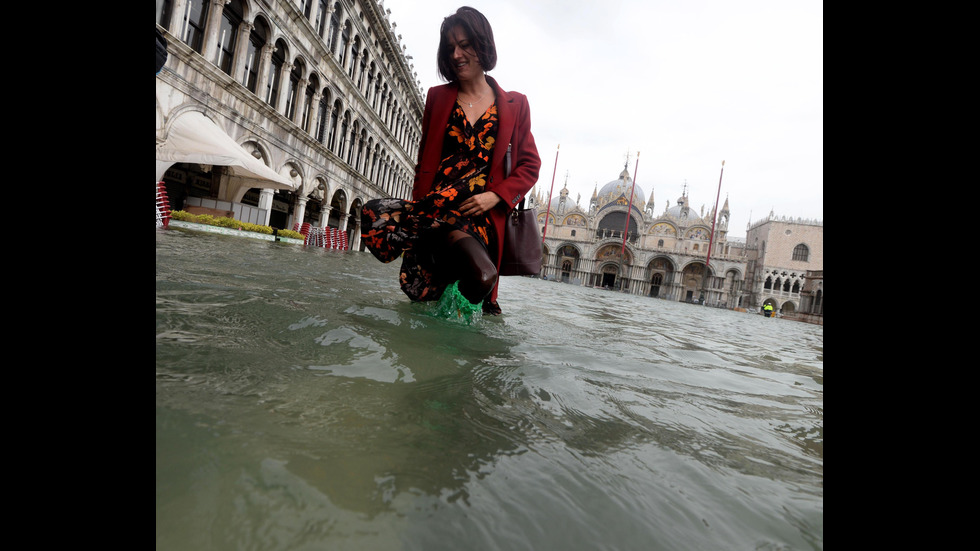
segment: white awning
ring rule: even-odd
[[[161,181],[166,170],[175,163],[179,162],[226,166],[229,177],[229,196],[233,196],[241,188],[260,188],[293,190],[297,187],[287,176],[279,174],[249,153],[211,120],[197,110],[180,114],[172,123],[165,142],[156,147],[156,162],[157,168],[156,181]]]

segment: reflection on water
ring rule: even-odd
[[[381,264],[368,253],[335,251],[170,228],[157,231],[156,333],[157,549],[559,550],[582,549],[823,549],[823,327],[522,277],[504,278],[499,298],[505,316],[465,322],[437,317],[431,305],[411,304],[397,287],[398,263]]]

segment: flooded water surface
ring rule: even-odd
[[[370,253],[339,251],[170,228],[156,234],[156,550],[756,550],[823,549],[823,327],[523,277],[504,278],[499,293],[504,316],[462,320],[438,316],[433,305],[411,304],[397,285],[398,263],[381,264]]]

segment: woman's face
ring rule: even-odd
[[[452,29],[449,34],[447,43],[449,47],[449,58],[455,71],[458,80],[462,81],[469,80],[484,74],[475,50],[468,37],[461,27],[457,26]]]

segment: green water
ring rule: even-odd
[[[381,264],[369,254],[323,249],[173,229],[156,231],[156,550],[342,549],[365,550],[823,549],[823,327],[522,277],[504,278],[499,299],[504,316],[463,319],[439,313],[436,305],[410,304],[397,286],[397,264]]]

